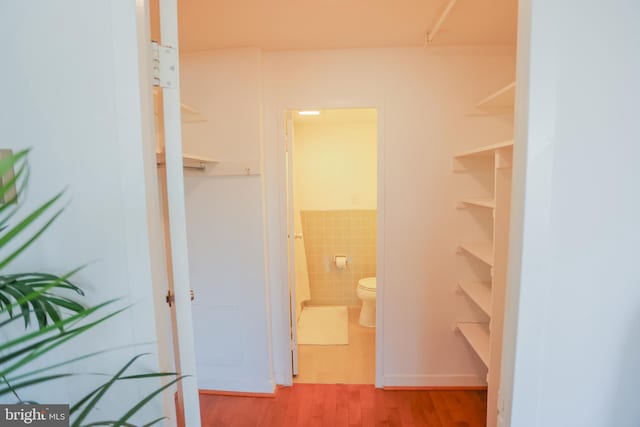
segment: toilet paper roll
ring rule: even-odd
[[[335,264],[338,270],[346,270],[347,268],[347,257],[345,256],[335,256]]]

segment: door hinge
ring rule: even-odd
[[[151,41],[152,59],[153,81],[154,86],[165,88],[174,88],[178,87],[178,56],[177,49],[172,47],[162,45],[157,42]]]
[[[166,303],[171,307],[175,301],[175,297],[174,293],[170,290],[168,290],[166,295],[165,298]],[[190,291],[190,300],[194,302],[195,296],[195,292],[192,288]]]
[[[166,303],[171,307],[175,301],[175,296],[170,289],[169,291],[168,289],[165,299]]]

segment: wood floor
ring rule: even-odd
[[[349,307],[349,345],[298,345],[298,374],[294,379],[294,383],[333,384],[373,384],[375,380],[375,328],[369,328],[361,326],[358,321],[361,307]]]
[[[486,391],[388,391],[377,389],[370,385],[296,384],[292,387],[281,387],[274,398],[222,396],[201,395],[201,404],[202,426],[207,427],[232,427],[267,426],[271,427],[372,426],[484,427],[486,415]]]

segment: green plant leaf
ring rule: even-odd
[[[15,381],[24,378],[39,374],[43,372],[51,371],[60,367],[74,363],[79,361],[106,354],[110,352],[120,351],[124,349],[136,347],[130,344],[101,350],[95,352],[89,353],[70,359],[60,362],[35,370],[20,374],[9,379],[9,381]],[[110,376],[111,375],[105,374],[95,374],[98,375]],[[165,373],[159,373],[163,375]],[[122,378],[126,380],[126,377]]]
[[[135,405],[120,418],[117,423],[114,424],[114,427],[122,426],[126,425],[124,424],[143,407],[151,401],[154,397],[158,395],[163,391],[184,378],[185,377],[181,376],[172,381],[171,381],[157,389],[148,395],[142,400]]]
[[[51,381],[77,374],[69,373],[55,373],[54,369],[105,353],[101,350],[52,364],[40,369],[29,369],[35,361],[75,338],[89,332],[129,307],[98,314],[98,311],[117,301],[113,300],[91,307],[85,307],[67,294],[55,291],[68,291],[83,296],[83,290],[68,279],[75,271],[61,277],[47,273],[16,273],[0,275],[0,328],[10,326],[13,322],[23,320],[26,327],[37,322],[38,328],[28,329],[19,336],[0,342],[0,396],[11,393],[22,402],[17,390],[28,387],[47,384]],[[12,193],[11,200],[0,204],[0,251],[5,250],[0,259],[0,272],[32,245],[56,220],[65,209],[58,206],[64,193],[60,192],[23,218],[16,219],[16,224],[9,225],[19,212],[19,201],[29,181],[30,171],[27,159],[28,149],[0,160],[0,176],[4,177],[12,170],[13,176],[4,182],[0,182],[0,200],[7,200],[7,194]],[[135,357],[108,381],[88,394],[72,407],[72,412],[81,411],[81,419],[75,421],[73,425],[79,425],[113,386],[114,382],[143,380],[178,375],[171,372],[154,372],[124,375],[141,355]],[[183,378],[179,377],[150,393],[117,420],[97,422],[88,425],[130,426],[136,427],[128,420],[160,393]],[[163,416],[144,425],[151,426],[163,420]]]
[[[55,374],[57,375],[52,375],[41,377],[36,378],[16,384],[11,384],[4,388],[0,388],[0,396],[1,396],[10,392],[12,393],[22,388],[34,385],[45,382],[49,382],[53,380],[71,376],[71,374]]]
[[[60,319],[60,314],[54,306],[59,306],[78,313],[85,309],[82,305],[68,298],[51,294],[50,290],[61,287],[76,291],[77,287],[67,279],[85,267],[84,266],[75,269],[61,277],[50,275],[42,275],[35,273],[29,273],[18,275],[10,275],[0,276],[0,295],[8,294],[14,298],[16,302],[5,307],[9,312],[9,316],[13,317],[12,308],[17,305],[24,308],[26,303],[30,303],[38,320],[40,328],[48,325],[50,320],[55,323]],[[23,316],[31,316],[30,312],[22,311]],[[29,325],[29,319],[25,319],[25,326]],[[21,293],[21,297],[17,298],[15,293]],[[1,308],[0,312],[5,310]]]
[[[0,344],[0,352],[13,348],[21,344],[31,341],[32,339],[41,337],[47,334],[47,333],[55,330],[62,326],[84,318],[106,306],[117,301],[116,298],[86,309],[81,312],[64,319],[45,328],[35,331],[26,334],[6,342]],[[3,363],[3,358],[0,356],[0,364]]]
[[[108,381],[100,387],[98,392],[87,402],[85,407],[83,410],[74,421],[71,427],[77,427],[81,424],[98,402],[106,393],[109,389],[128,368],[138,359],[144,355],[140,354],[135,356],[131,359]]]
[[[164,416],[156,419],[143,425],[142,427],[150,427],[168,418]]]
[[[3,358],[8,358],[14,359],[25,353],[30,353],[1,372],[0,375],[6,375],[11,372],[40,357],[55,348],[96,326],[124,311],[124,309],[122,309],[106,315],[91,323],[72,329],[61,332],[57,335],[52,337],[46,338],[36,343],[16,351],[6,356],[0,358],[0,365]]]
[[[12,155],[2,159],[0,159],[0,176],[3,176],[13,168],[15,164],[22,160],[26,158],[27,155],[30,151],[30,149],[25,149],[15,153]]]
[[[3,288],[3,292],[7,293],[17,301],[14,306],[17,305],[20,309],[24,320],[25,328],[29,326],[30,322],[30,316],[29,307],[24,297],[25,297],[20,291],[16,289],[11,287]]]
[[[0,269],[5,267],[32,244],[50,227],[63,211],[63,209],[60,209],[30,238],[16,250],[0,262]],[[4,236],[0,240],[0,247],[3,247],[7,244],[1,242],[3,239],[8,238],[7,242],[11,240],[15,237],[29,225],[45,212],[61,195],[61,194],[50,201],[51,204],[46,204],[33,214],[14,227]]]
[[[85,424],[85,425],[81,427],[105,426],[113,426],[118,421],[103,421],[99,422],[93,422],[89,424]],[[126,423],[128,424],[123,424],[124,427],[139,427],[135,425]]]
[[[13,317],[13,313],[12,311],[13,305],[9,299],[3,294],[0,291],[0,311],[8,311],[10,317]]]

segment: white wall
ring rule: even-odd
[[[377,120],[374,112],[371,116],[372,123],[300,123],[295,125],[294,178],[294,201],[297,217],[302,210],[377,209]]]
[[[266,256],[264,244],[263,183],[261,176],[204,176],[190,173],[185,179],[185,189],[191,284],[196,294],[193,311],[198,381],[200,389],[263,392],[272,392],[274,388],[271,372],[269,318],[267,307]],[[192,54],[181,56],[181,85],[182,101],[199,109],[208,121],[201,123],[187,123],[183,125],[184,151],[221,160],[217,168],[237,165],[259,171],[261,167],[261,111],[262,93],[261,52],[255,48],[242,50]]]
[[[580,3],[564,1],[521,1],[521,49],[519,53],[519,109],[514,170],[514,221],[509,284],[515,290],[510,297],[516,311],[511,314],[511,324],[517,320],[515,351],[515,363],[507,348],[510,364],[505,364],[506,374],[514,379],[512,402],[507,381],[504,385],[507,412],[505,426],[636,426],[640,417],[637,395],[640,384],[639,358],[640,354],[640,267],[637,248],[640,241],[640,170],[636,164],[640,156],[640,122],[637,117],[640,88],[640,32],[636,23],[640,20],[640,2],[625,0],[603,3],[592,0]]]
[[[513,78],[513,51],[506,49],[429,49],[414,48],[331,51],[264,52],[254,49],[225,50],[183,55],[181,62],[183,101],[195,107],[208,117],[210,122],[185,125],[185,150],[230,162],[255,162],[264,151],[264,177],[189,177],[186,182],[192,280],[197,294],[195,307],[196,341],[201,341],[198,372],[207,388],[267,392],[274,383],[290,384],[289,322],[286,247],[284,124],[286,109],[358,107],[375,107],[379,112],[380,173],[378,183],[385,219],[379,222],[386,258],[378,260],[385,306],[380,331],[384,336],[384,354],[378,354],[379,385],[470,385],[484,383],[484,371],[462,337],[451,330],[455,320],[469,315],[469,302],[456,293],[457,244],[455,204],[459,182],[452,174],[451,154],[463,148],[507,139],[513,131],[509,122],[466,116],[475,102]],[[208,351],[217,355],[206,368],[213,374],[205,381],[202,363]],[[212,304],[220,306],[213,317],[206,307],[197,304]],[[262,209],[262,200],[266,201],[266,217]],[[268,231],[264,241],[262,223]],[[266,242],[266,255],[259,250]]]
[[[61,2],[3,2],[0,6],[0,37],[8,41],[0,76],[6,84],[0,102],[0,133],[3,146],[15,149],[30,147],[31,179],[24,212],[28,212],[56,192],[68,186],[66,199],[70,202],[64,213],[40,241],[5,272],[31,270],[65,273],[83,264],[91,263],[73,279],[87,292],[85,303],[96,304],[114,298],[122,298],[117,306],[134,303],[133,307],[87,335],[65,345],[56,355],[58,361],[90,352],[124,346],[128,348],[67,368],[71,372],[116,372],[134,353],[151,352],[139,365],[140,370],[159,368],[152,281],[160,278],[149,238],[158,212],[157,198],[145,186],[154,182],[152,171],[154,166],[151,135],[141,127],[141,94],[150,94],[140,88],[139,66],[136,19],[144,18],[144,6],[125,2],[105,3],[78,1]],[[103,377],[83,376],[61,381],[57,387],[39,387],[26,397],[45,402],[67,403],[92,390]],[[122,414],[159,382],[151,381],[143,388],[134,383],[116,388],[101,406],[98,417],[109,419]],[[162,413],[161,401],[156,401],[133,422],[149,421]]]
[[[469,385],[483,383],[483,373],[473,353],[452,329],[455,319],[468,315],[469,303],[455,293],[457,239],[454,219],[457,182],[451,171],[451,155],[462,148],[507,139],[512,127],[503,122],[466,116],[474,102],[513,78],[513,52],[500,49],[417,49],[385,49],[264,53],[265,111],[265,168],[267,191],[272,324],[274,337],[274,365],[277,383],[290,382],[286,336],[288,316],[284,303],[287,297],[285,245],[282,238],[285,227],[283,220],[284,192],[283,118],[285,109],[357,107],[377,107],[379,111],[379,142],[382,148],[379,187],[385,221],[378,221],[384,240],[385,259],[378,260],[379,284],[378,298],[384,298],[383,321],[381,325],[385,351],[377,356],[379,385]]]

